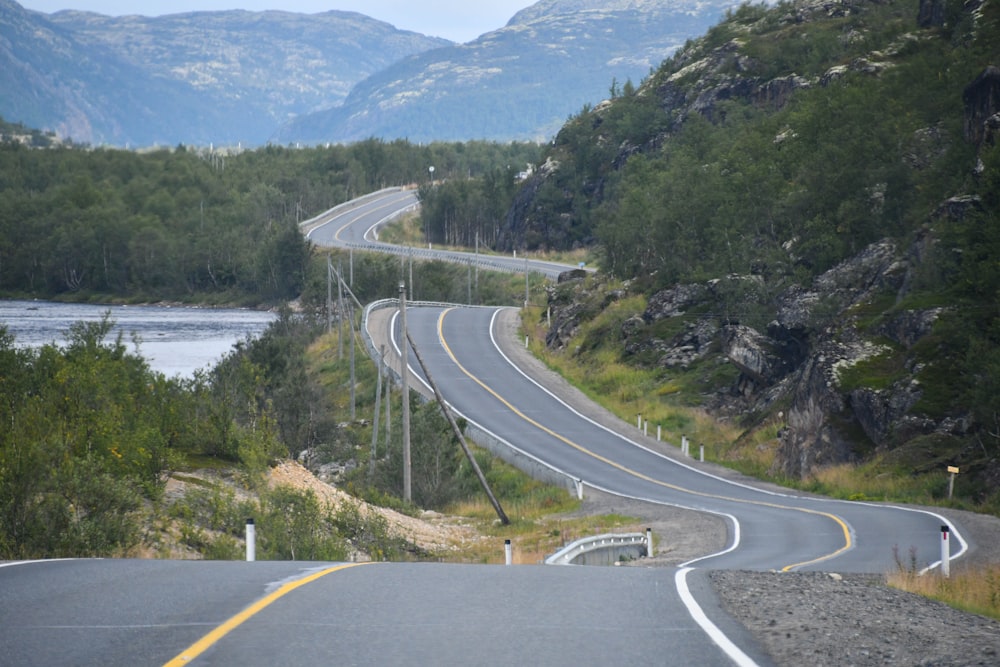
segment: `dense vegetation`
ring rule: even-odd
[[[0,143],[0,294],[53,298],[153,300],[161,299],[251,303],[276,302],[296,298],[303,289],[310,254],[296,224],[331,206],[382,187],[425,181],[433,165],[435,178],[480,175],[498,164],[522,163],[536,151],[535,146],[480,143],[416,146],[402,141],[390,143],[372,140],[350,146],[296,150],[273,147],[231,155],[182,147],[145,153],[73,147],[36,150],[14,142]]]
[[[601,255],[602,279],[553,291],[551,305],[565,312],[572,341],[541,323],[535,335],[566,347],[551,363],[576,376],[596,398],[619,404],[621,416],[659,413],[677,437],[697,421],[675,409],[725,404],[728,434],[704,427],[708,441],[743,444],[725,455],[757,475],[769,472],[791,397],[765,404],[774,386],[751,395],[715,341],[701,364],[661,365],[662,350],[707,322],[702,332],[738,324],[764,335],[793,295],[813,289],[817,277],[886,238],[909,270],[903,286],[873,291],[873,298],[845,312],[833,296],[812,306],[793,334],[801,351],[844,332],[881,347],[882,352],[837,376],[846,404],[852,390],[874,395],[912,382],[920,394],[908,415],[916,421],[961,425],[915,436],[904,427],[876,443],[845,413],[830,416],[855,461],[868,467],[853,470],[853,496],[941,500],[946,494],[945,463],[963,466],[958,492],[992,512],[1000,505],[996,476],[1000,436],[1000,312],[1000,271],[997,266],[1000,199],[1000,153],[995,134],[984,136],[984,120],[997,111],[995,74],[977,89],[972,84],[1000,60],[1000,7],[991,2],[969,5],[947,4],[938,20],[918,25],[916,2],[783,3],[773,6],[743,4],[701,38],[691,41],[640,85],[611,86],[612,99],[571,118],[539,158],[540,167],[515,194],[498,237],[498,250],[594,248]],[[646,310],[655,294],[678,285],[705,287],[705,298],[680,316],[654,321]],[[934,313],[934,327],[915,344],[899,344],[885,332],[908,313]],[[453,184],[440,200],[473,203],[447,220],[474,220],[478,205],[473,186]],[[827,493],[841,492],[821,479],[812,479],[815,489]],[[469,238],[469,232],[451,227],[451,238]],[[899,477],[898,493],[882,482]]]
[[[262,336],[241,342],[213,369],[190,378],[168,378],[156,372],[119,337],[109,341],[112,321],[74,324],[65,347],[22,348],[0,325],[0,474],[0,559],[42,557],[126,554],[139,547],[160,548],[163,537],[143,531],[145,526],[172,518],[181,522],[181,544],[207,557],[238,558],[244,519],[254,515],[262,525],[261,558],[344,558],[351,547],[393,558],[406,548],[376,516],[362,516],[349,506],[330,513],[311,494],[287,489],[265,490],[260,478],[269,463],[308,452],[314,461],[362,462],[352,484],[358,493],[386,503],[401,495],[399,393],[393,393],[392,421],[376,445],[377,460],[369,467],[371,418],[376,380],[375,366],[358,347],[357,404],[353,411],[347,403],[348,362],[332,349],[339,327],[316,344],[326,328],[323,300],[308,298],[304,313],[294,314],[286,308]],[[414,500],[419,506],[436,508],[478,492],[472,473],[465,468],[442,416],[433,408],[413,405]],[[178,502],[164,503],[164,486],[170,473],[202,468],[240,470],[239,483],[260,495],[259,505],[222,487],[209,487]],[[360,256],[355,257],[356,290],[369,301],[395,290],[402,270],[396,258]],[[429,299],[454,300],[467,292],[467,275],[463,269],[431,264],[414,266],[414,281]],[[517,280],[483,276],[481,294],[487,301],[515,302],[523,286]],[[500,481],[508,472],[484,459],[480,465]],[[310,363],[308,351],[317,344],[325,350],[320,363]],[[290,524],[281,523],[286,516],[298,517]],[[312,293],[325,295],[325,284]]]

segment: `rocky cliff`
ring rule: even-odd
[[[827,465],[874,461],[916,474],[960,464],[977,499],[991,497],[1000,479],[995,403],[986,387],[993,387],[996,275],[993,269],[997,172],[997,133],[1000,128],[1000,79],[995,65],[996,7],[974,3],[950,10],[931,0],[895,11],[901,26],[873,48],[871,26],[848,18],[868,12],[864,5],[819,0],[786,4],[772,11],[748,9],[673,58],[632,99],[616,100],[569,123],[548,154],[548,168],[538,170],[516,199],[504,235],[507,246],[558,245],[589,222],[585,213],[599,208],[607,242],[630,242],[632,252],[645,253],[666,225],[692,228],[667,238],[685,240],[699,233],[710,240],[690,264],[701,280],[664,281],[678,247],[664,242],[648,273],[620,275],[625,287],[604,288],[600,282],[577,278],[551,290],[548,346],[588,354],[577,335],[585,323],[625,297],[645,296],[646,310],[625,318],[603,341],[619,341],[622,357],[635,365],[658,369],[668,378],[700,368],[730,368],[696,400],[716,417],[739,424],[748,434],[766,424],[780,423],[771,472],[778,477],[806,478]],[[826,107],[815,100],[837,100],[847,84],[870,93],[902,81],[925,83],[929,74],[909,57],[956,45],[981,45],[948,90],[949,108],[915,94],[908,109],[922,120],[894,136],[886,171],[904,182],[896,227],[884,217],[890,184],[870,178],[828,200],[831,207],[802,213],[799,204],[819,199],[826,182],[842,180],[878,162],[864,151],[883,142],[872,121],[841,127],[837,115],[818,121]],[[799,127],[821,128],[797,158],[807,163],[810,152],[826,152],[832,137],[869,136],[830,162],[800,181],[783,151],[798,140]],[[673,182],[650,175],[672,167],[671,152],[698,152],[686,165],[718,187],[693,191],[709,199],[685,202],[656,195]],[[814,234],[834,239],[858,221],[868,225],[869,239],[853,233],[835,262],[821,264],[803,255]],[[742,143],[738,157],[705,144],[742,136],[723,129],[768,118],[763,141]],[[746,268],[705,280],[708,253],[729,242],[752,249],[720,253]],[[785,201],[760,205],[754,188],[775,173],[795,186]],[[625,117],[651,98],[659,105],[647,132],[615,133]],[[823,21],[833,26],[829,61],[809,55],[778,64],[783,53],[824,39]],[[618,182],[635,156],[641,166],[624,197]],[[847,199],[857,195],[860,204],[850,217],[838,217]],[[775,233],[790,202],[796,202],[784,232]],[[697,139],[678,144],[693,120]],[[752,169],[762,180],[740,181],[740,172]],[[909,206],[927,192],[936,193],[916,206]],[[758,29],[770,43],[754,41]]]

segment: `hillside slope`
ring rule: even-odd
[[[640,87],[569,120],[549,149],[545,165],[520,189],[499,242],[506,249],[597,247],[605,274],[629,281],[566,285],[552,292],[548,345],[587,360],[607,355],[648,373],[650,384],[634,391],[662,404],[701,405],[742,428],[748,449],[765,439],[771,475],[808,480],[834,465],[866,463],[873,478],[889,470],[917,476],[933,498],[947,493],[947,465],[961,468],[960,488],[981,502],[996,502],[1000,479],[997,386],[998,354],[996,236],[1000,198],[1000,157],[995,136],[1000,123],[1000,13],[994,1],[955,8],[928,0],[921,3],[812,1],[742,7],[678,53]]]

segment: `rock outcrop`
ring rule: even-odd
[[[908,360],[909,351],[931,332],[944,308],[892,310],[873,323],[861,323],[857,313],[876,298],[904,296],[914,264],[927,255],[918,248],[903,252],[892,242],[884,239],[861,250],[857,255],[818,276],[808,288],[793,286],[776,297],[774,319],[762,330],[740,323],[721,322],[713,283],[675,285],[651,295],[644,313],[627,318],[619,328],[625,351],[665,369],[684,369],[714,356],[738,370],[737,381],[704,401],[717,415],[747,420],[783,411],[784,421],[773,472],[795,478],[807,476],[821,466],[856,461],[859,457],[858,432],[864,435],[860,450],[889,449],[913,437],[934,433],[956,433],[968,428],[967,420],[935,420],[914,410],[925,391],[919,379],[920,365]],[[568,347],[582,322],[604,302],[621,296],[617,292],[601,298],[598,289],[579,280],[552,288],[550,293],[551,323],[546,342],[552,348]],[[897,360],[898,369],[888,383],[865,384],[863,368],[889,358]],[[682,317],[679,332],[668,338],[655,335],[660,321]],[[915,243],[922,247],[928,242],[922,238]]]

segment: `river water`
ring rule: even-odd
[[[0,326],[5,326],[18,346],[37,347],[50,343],[65,344],[71,324],[83,321],[99,321],[108,311],[115,327],[107,340],[111,343],[120,331],[124,345],[145,358],[153,369],[169,376],[192,376],[195,370],[212,366],[228,352],[237,341],[262,333],[276,317],[275,313],[247,310],[157,306],[116,306],[56,303],[41,301],[0,301]],[[138,350],[133,345],[133,336],[139,339]]]

